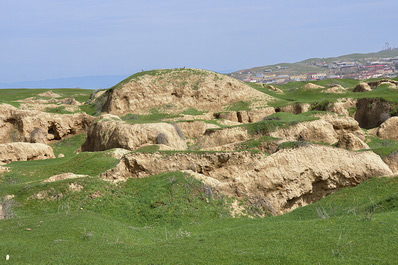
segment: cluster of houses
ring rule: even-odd
[[[295,74],[283,74],[283,70],[289,68],[285,66],[276,66],[275,69],[265,69],[260,72],[258,71],[253,72],[249,71],[241,72],[231,75],[246,82],[269,84],[282,84],[295,81],[307,81],[329,79],[338,79],[342,78],[357,79],[364,79],[386,77],[390,78],[398,76],[398,56],[393,58],[380,58],[377,60],[367,60],[346,62],[340,61],[335,61],[331,63],[321,62],[311,64],[323,70],[317,73]]]

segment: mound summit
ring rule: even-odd
[[[129,113],[133,113],[142,114],[147,113],[154,108],[162,108],[169,112],[179,111],[190,108],[209,111],[222,111],[224,107],[242,100],[249,101],[256,105],[261,105],[269,101],[271,97],[252,88],[242,82],[228,76],[205,70],[193,69],[164,69],[137,73],[124,80],[115,86],[106,91],[104,95],[105,101],[102,111],[117,115],[123,115]]]

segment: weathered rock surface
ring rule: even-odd
[[[303,89],[308,90],[316,89],[325,88],[322,86],[311,83],[308,83],[304,85],[303,88]]]
[[[336,85],[333,85],[324,90],[323,91],[323,92],[328,93],[337,93],[337,94],[341,93],[345,93],[346,91],[346,89],[340,85],[338,84],[334,84]]]
[[[275,113],[275,109],[272,107],[268,107],[266,108],[254,109],[247,112],[248,118],[249,116],[249,121],[250,123],[254,123],[262,120],[266,117]]]
[[[367,92],[372,90],[378,87],[378,86],[385,85],[389,86],[389,88],[396,89],[398,85],[398,82],[394,80],[388,79],[381,79],[383,80],[372,81],[367,83],[363,82],[359,83],[354,89],[353,92]]]
[[[20,110],[8,104],[0,104],[0,143],[19,142],[32,142],[45,143],[54,140],[59,140],[68,136],[84,132],[94,119],[93,117],[84,113],[70,114],[63,114],[65,115],[47,113],[38,111]]]
[[[252,154],[248,152],[222,153],[208,153],[204,154],[190,153],[165,154],[157,153],[150,154],[138,153],[131,153],[124,156],[118,166],[104,173],[101,177],[114,181],[121,181],[131,178],[141,178],[165,172],[180,170],[192,172],[195,177],[201,176],[204,182],[214,187],[224,194],[241,198],[262,198],[268,202],[270,213],[281,214],[316,201],[343,187],[354,186],[371,177],[389,175],[393,173],[378,155],[371,152],[354,152],[331,147],[311,145],[294,149],[283,150],[268,156],[261,154]]]
[[[130,124],[122,121],[106,120],[100,120],[92,124],[88,130],[86,142],[82,146],[82,151],[101,151],[116,148],[122,148],[130,150],[134,150],[144,145],[153,144],[163,144],[175,150],[185,150],[187,147],[184,137],[176,126],[166,123]]]
[[[321,142],[330,144],[334,144],[338,142],[340,136],[345,135],[351,133],[363,141],[365,137],[363,132],[359,126],[358,122],[352,118],[348,117],[333,115],[319,115],[320,120],[311,121],[298,123],[298,124],[290,126],[286,128],[281,128],[267,134],[270,136],[283,139],[287,141],[296,141],[301,140],[306,141]]]
[[[271,85],[267,85],[266,87],[270,90],[278,93],[283,93],[283,91],[282,90]]]
[[[235,122],[242,123],[252,123],[260,121],[266,117],[274,113],[275,113],[275,109],[272,107],[265,107],[267,108],[252,109],[254,110],[246,111],[233,111],[216,113],[214,114],[214,118],[219,119],[223,119]]]
[[[360,127],[358,122],[354,119],[350,117],[346,117],[335,115],[323,115],[319,117],[321,118],[321,119],[328,122],[328,123],[332,124],[333,128],[338,135],[342,135],[346,134],[351,133],[358,137],[360,139],[365,141],[365,137],[364,133]]]
[[[338,140],[338,136],[331,124],[323,120],[316,120],[314,121],[303,122],[286,128],[277,129],[276,131],[269,133],[270,136],[283,139],[289,141],[295,141],[299,140],[308,141],[321,142],[331,144],[335,144]]]
[[[353,92],[367,92],[372,90],[372,88],[367,84],[369,83],[361,82],[354,88]]]
[[[351,116],[349,110],[356,107],[357,99],[345,98],[343,99],[338,99],[338,101],[333,103],[329,103],[326,108],[325,111],[333,112],[337,114],[347,116]]]
[[[377,131],[377,136],[383,139],[387,139],[398,140],[398,117],[392,117],[388,119],[383,123],[382,123]]]
[[[379,86],[384,84],[385,85],[392,85],[391,89],[392,88],[396,88],[397,84],[398,86],[398,82],[394,80],[388,79],[382,79],[380,80],[368,82],[368,85],[373,89],[378,87]],[[393,87],[394,85],[395,87]]]
[[[210,149],[214,147],[221,146],[228,144],[241,142],[249,139],[249,135],[247,130],[243,128],[239,127],[233,127],[231,128],[220,129],[212,130],[213,129],[206,130],[205,134],[199,138],[197,142],[201,149]]]
[[[117,115],[123,115],[129,113],[141,114],[147,113],[150,109],[168,105],[171,111],[177,111],[189,108],[210,111],[222,111],[224,107],[239,101],[255,101],[254,108],[256,104],[263,105],[272,98],[252,88],[242,82],[230,77],[205,70],[189,69],[173,69],[171,70],[157,70],[155,74],[149,74],[141,73],[115,88],[107,91],[106,96],[107,100],[104,106],[103,111]]]
[[[218,128],[220,127],[214,124],[210,124],[202,121],[190,121],[188,122],[183,122],[177,123],[178,126],[183,133],[185,137],[190,138],[196,138],[204,135],[207,129],[211,129]]]
[[[55,158],[55,156],[51,147],[47,145],[38,143],[29,143],[18,142],[14,143],[0,144],[0,162],[9,163],[15,161],[41,160]]]
[[[279,107],[274,110],[277,112],[285,112],[289,113],[298,114],[307,112],[311,109],[311,105],[306,103],[297,104],[299,103],[296,104]]]
[[[355,135],[351,133],[347,133],[339,136],[339,140],[337,144],[337,147],[351,150],[355,150],[370,149],[368,145],[363,141]]]

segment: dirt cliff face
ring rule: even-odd
[[[131,178],[142,178],[163,172],[180,170],[191,172],[193,176],[200,178],[206,183],[211,185],[226,195],[242,198],[261,198],[266,201],[270,211],[274,214],[281,214],[315,201],[343,187],[354,186],[371,177],[389,175],[393,173],[377,154],[370,152],[353,152],[331,147],[313,145],[280,151],[270,156],[263,154],[252,154],[248,152],[222,153],[183,153],[169,154],[155,153],[151,154],[137,153],[126,154],[119,165],[100,176],[112,180],[121,181]]]
[[[8,104],[0,104],[0,143],[21,142],[31,142],[48,143],[53,140],[60,140],[68,136],[84,132],[95,118],[83,113],[71,114],[54,114],[37,111],[27,110],[20,110]]]
[[[380,125],[380,126],[377,132],[377,136],[383,139],[387,139],[398,140],[398,117],[394,117],[390,118]]]
[[[38,143],[25,143],[19,142],[17,143],[0,144],[0,162],[5,163],[9,163],[15,161],[41,160],[45,159],[56,158],[51,147],[47,145]]]
[[[365,98],[363,99],[359,99],[356,106],[357,110],[355,114],[355,120],[358,121],[361,128],[370,129],[375,128],[381,125],[386,120],[391,117],[391,112],[396,108],[395,104],[389,102],[382,99],[376,98]]]
[[[179,130],[175,125],[164,123],[136,124],[132,125],[122,121],[112,120],[101,120],[92,124],[88,130],[86,142],[82,145],[82,151],[101,151],[116,148],[122,148],[130,150],[134,150],[144,145],[153,144],[159,144],[167,146],[171,149],[184,150],[187,148],[184,137],[182,133],[179,134]]]
[[[269,101],[271,97],[264,94],[231,77],[204,70],[190,69],[173,69],[169,70],[158,70],[136,74],[126,81],[112,89],[108,90],[105,95],[106,101],[102,111],[118,115],[123,115],[129,113],[141,114],[146,113],[153,108],[157,108],[161,106],[167,106],[170,112],[192,108],[209,111],[220,111],[230,104],[240,101],[254,101],[254,105]]]

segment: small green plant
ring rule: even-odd
[[[82,234],[82,239],[86,241],[90,240],[92,237],[94,233],[93,231],[87,231],[86,227],[85,229],[84,227]]]
[[[184,110],[186,111],[181,112],[181,114],[188,115],[201,115],[207,113],[207,111],[200,111],[194,108],[190,108],[188,109]]]
[[[244,101],[239,101],[237,102],[236,102],[227,107],[227,110],[230,111],[246,111],[250,110],[250,102]]]

